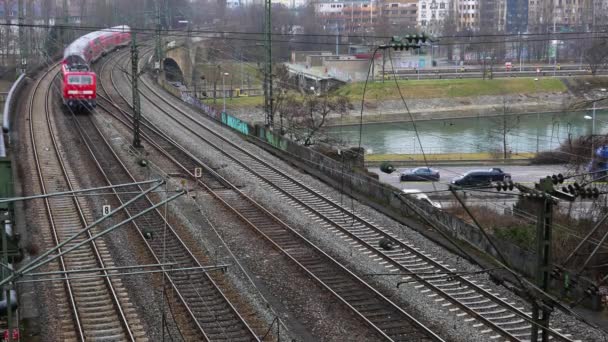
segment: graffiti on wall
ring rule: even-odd
[[[246,135],[249,135],[249,127],[247,123],[243,121],[224,112],[222,112],[221,115],[221,121],[226,125]]]

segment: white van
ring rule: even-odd
[[[405,194],[409,196],[425,202],[431,205],[436,208],[441,209],[442,209],[442,207],[440,203],[431,200],[426,194],[422,193],[422,191],[417,189],[404,189],[401,191]]]

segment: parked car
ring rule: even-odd
[[[463,186],[470,186],[489,185],[491,182],[506,181],[511,179],[511,175],[505,172],[499,168],[494,168],[487,170],[473,170],[466,173],[462,176],[457,177],[452,180],[452,184]]]
[[[439,181],[440,175],[438,171],[431,168],[425,167],[419,167],[409,171],[405,171],[401,173],[400,178],[401,181]]]
[[[401,191],[405,194],[409,196],[425,202],[431,205],[436,208],[440,209],[442,208],[441,204],[430,199],[426,194],[422,193],[422,191],[417,189],[404,189]]]

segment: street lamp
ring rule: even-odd
[[[229,76],[229,73],[226,72],[222,74],[222,80],[223,98],[223,111],[225,114],[226,110],[226,97],[225,80],[225,76]]]
[[[591,157],[593,161],[594,155],[594,138],[595,130],[596,110],[596,102],[593,102],[592,112],[592,116],[586,115],[585,114],[584,119],[588,120],[592,120],[591,140]]]

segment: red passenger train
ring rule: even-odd
[[[130,26],[122,25],[90,33],[79,38],[73,42],[65,49],[62,64],[62,91],[63,103],[72,109],[91,108],[96,106],[96,92],[97,84],[96,75],[90,68],[90,64],[94,62],[99,58],[109,52],[121,46],[127,45],[131,42]]]

